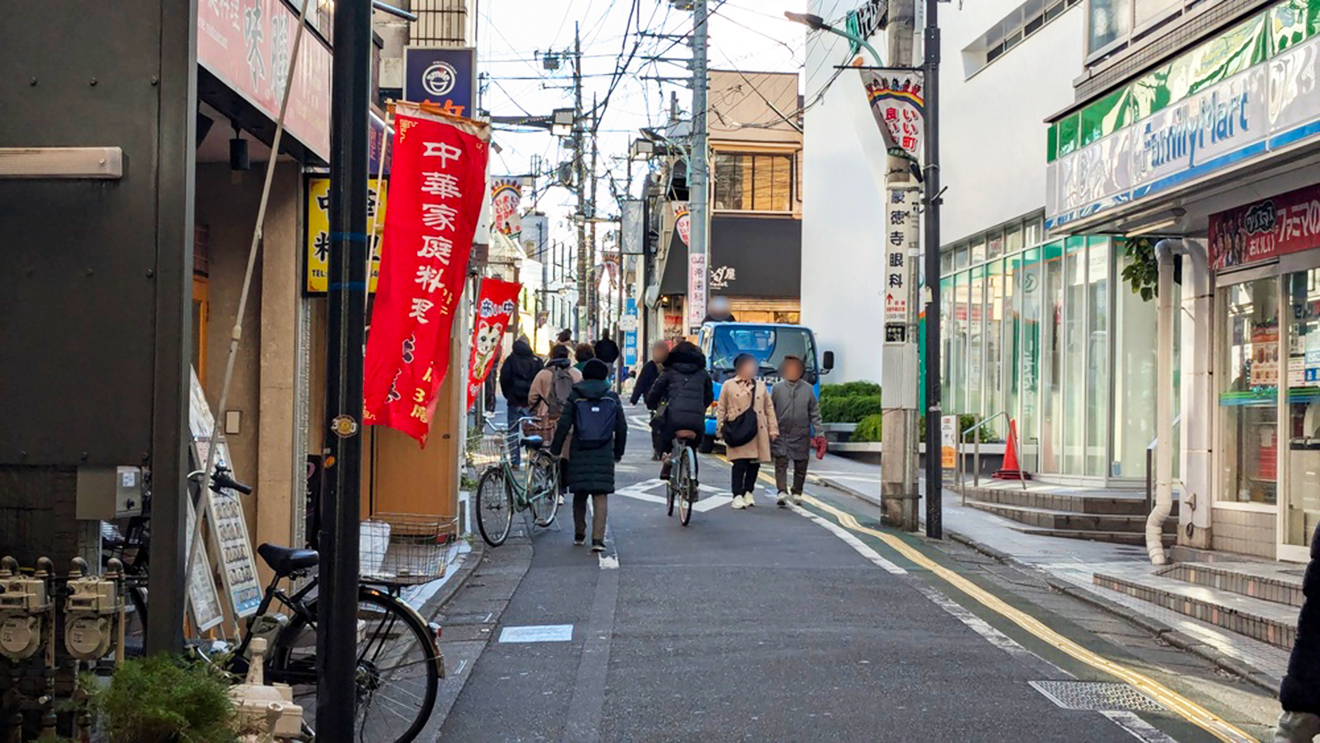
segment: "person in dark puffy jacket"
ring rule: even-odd
[[[508,404],[507,418],[509,430],[513,431],[518,424],[519,419],[528,415],[529,399],[532,382],[543,367],[541,359],[535,355],[526,340],[520,338],[513,343],[512,352],[504,362],[500,369],[500,384],[502,392]],[[513,448],[511,454],[514,467],[520,466],[520,450]]]
[[[1320,736],[1320,526],[1311,539],[1310,560],[1303,578],[1304,603],[1300,611],[1297,634],[1286,673],[1281,685],[1279,697],[1283,712],[1279,720],[1275,735],[1275,743],[1308,743]]]
[[[704,435],[706,410],[714,401],[713,383],[706,369],[706,357],[695,344],[684,340],[670,350],[663,372],[646,395],[646,403],[649,408],[659,410],[658,428],[663,442],[671,442],[679,431],[688,430],[696,432],[698,437],[689,440],[689,445],[695,447]],[[665,461],[660,477],[668,478],[669,462]]]
[[[636,405],[639,400],[645,401],[646,396],[657,381],[664,368],[669,352],[669,347],[667,341],[659,340],[652,345],[651,357],[642,368],[635,381],[630,400],[631,404]],[[662,433],[656,426],[652,424],[652,437],[653,461],[660,461],[668,442],[662,438]],[[648,409],[654,412],[654,408],[648,404]]]
[[[606,379],[609,372],[608,365],[596,358],[586,361],[582,374],[584,380],[575,384],[561,413],[551,446],[551,452],[559,452],[568,441],[569,459],[567,470],[568,485],[573,493],[573,510],[575,530],[574,542],[579,545],[585,542],[587,499],[592,500],[592,551],[605,550],[605,531],[608,495],[614,491],[615,467],[626,451],[627,421],[618,395],[610,390]],[[591,430],[591,415],[601,416],[599,420],[607,420],[610,413],[608,406],[613,406],[612,434],[606,434],[606,443],[593,446],[583,440],[584,430]]]

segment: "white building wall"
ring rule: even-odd
[[[1073,103],[1072,80],[1082,68],[1083,4],[1078,4],[968,79],[962,51],[1020,4],[1020,0],[990,0],[974,3],[940,5],[944,51],[941,71],[942,177],[945,188],[942,237],[944,245],[1045,206],[1046,116]],[[822,350],[835,350],[837,367],[830,381],[880,380],[881,233],[883,174],[883,148],[856,75],[844,72],[814,106],[814,99],[839,65],[846,62],[847,43],[833,35],[810,33],[806,50],[803,231],[802,322],[815,330]],[[853,0],[809,0],[809,12],[835,20],[859,3]]]

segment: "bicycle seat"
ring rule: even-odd
[[[540,450],[544,444],[544,439],[540,436],[528,436],[523,438],[522,443],[524,447],[530,450]]]
[[[675,435],[677,439],[685,440],[689,440],[698,438],[698,433],[694,430],[678,430]]]
[[[279,576],[284,577],[295,571],[317,566],[319,559],[319,554],[316,550],[288,548],[268,543],[262,543],[258,548],[258,553],[270,568]]]

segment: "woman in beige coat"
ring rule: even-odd
[[[754,356],[741,353],[734,362],[736,376],[722,385],[717,410],[717,427],[719,435],[723,437],[726,423],[732,421],[750,408],[755,411],[757,422],[757,434],[750,442],[737,446],[726,444],[726,454],[732,465],[732,507],[738,510],[755,505],[754,494],[760,463],[771,461],[771,442],[778,437],[778,426],[773,404],[764,383],[754,378],[760,366]]]

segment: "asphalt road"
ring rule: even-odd
[[[664,513],[657,465],[649,461],[649,438],[635,408],[628,455],[618,471],[619,493],[609,499],[610,553],[603,559],[572,543],[571,508],[561,508],[559,525],[493,551],[446,613],[463,665],[447,682],[438,741],[677,741],[681,740],[1042,741],[1220,740],[1166,709],[1138,712],[1064,709],[1030,682],[1116,679],[1059,650],[1060,640],[1046,641],[947,586],[877,538],[843,527],[829,503],[855,511],[858,524],[879,528],[864,509],[823,493],[803,509],[778,509],[765,489],[758,491],[757,508],[737,512],[727,507],[728,465],[715,457],[702,457],[702,483],[721,492],[707,492],[687,529]],[[1132,649],[1065,622],[1050,624],[1094,651],[1184,690],[1245,729],[1254,719],[1227,706],[1236,696],[1255,698],[1221,678],[1199,686],[1178,681],[1197,669],[1165,669]],[[1052,615],[989,581],[981,582],[1012,605],[1049,619]],[[944,550],[903,537],[938,563],[951,562]],[[520,632],[540,641],[514,642]]]

